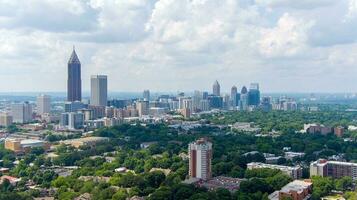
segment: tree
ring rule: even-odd
[[[126,200],[126,199],[128,196],[127,192],[123,189],[118,190],[112,197],[112,200]]]
[[[165,177],[166,178],[164,173],[160,171],[153,171],[155,172],[151,172],[145,175],[144,179],[147,183],[148,186],[156,188],[160,186],[161,183],[165,181]]]
[[[346,177],[343,177],[335,181],[335,185],[337,190],[344,191],[345,191],[353,186],[353,181],[351,177],[344,176]]]

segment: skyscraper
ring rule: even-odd
[[[235,86],[234,85],[231,89],[231,95],[230,97],[232,105],[233,110],[236,110],[237,105],[238,101],[237,100],[237,96],[238,92],[237,91],[237,87]]]
[[[67,90],[67,101],[73,102],[74,101],[80,101],[82,100],[81,89],[81,64],[75,51],[75,49],[74,48],[70,58],[68,62],[68,71]]]
[[[138,111],[139,116],[142,117],[144,115],[149,115],[150,106],[149,105],[149,101],[145,100],[143,101],[137,101],[136,104],[136,108]]]
[[[106,106],[107,104],[107,76],[105,75],[92,75],[91,78],[91,94],[90,105],[99,106]]]
[[[144,90],[143,93],[143,99],[147,101],[150,101],[150,91],[148,90]]]
[[[32,121],[32,106],[27,102],[23,103],[19,103],[13,104],[11,106],[11,114],[13,117],[13,122],[20,123],[27,123],[31,121]]]
[[[199,178],[205,180],[211,179],[212,175],[211,163],[212,157],[212,143],[207,140],[208,139],[202,138],[194,142],[189,144],[188,150],[189,154],[189,176],[192,178]]]
[[[249,105],[255,106],[259,106],[260,102],[260,97],[259,84],[257,83],[251,83],[250,85],[249,92],[248,97],[249,95],[248,99]]]
[[[192,108],[194,112],[198,112],[196,111],[199,110],[200,104],[201,99],[202,101],[202,93],[199,91],[195,90],[192,98]]]
[[[240,100],[240,109],[241,111],[245,111],[248,110],[248,92],[246,87],[244,85],[241,91]]]
[[[44,94],[37,96],[37,114],[40,114],[41,115],[45,113],[50,113],[51,105],[51,97],[47,95],[42,95]]]
[[[213,85],[213,95],[218,96],[220,96],[220,85],[217,80],[216,80]]]

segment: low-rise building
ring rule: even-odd
[[[42,147],[46,149],[50,148],[49,147],[48,143],[44,142],[46,141],[31,139],[21,139],[9,138],[5,140],[5,149],[7,149],[16,152],[28,152],[31,148],[38,147]]]
[[[252,162],[247,164],[247,168],[251,170],[254,169],[259,169],[263,168],[276,169],[281,171],[287,175],[294,179],[298,179],[302,177],[302,168],[299,166],[288,166],[278,165],[268,164],[256,162]]]
[[[305,181],[299,180],[293,180],[295,181],[289,183],[282,188],[282,189],[271,194],[267,197],[271,200],[280,200],[284,199],[301,200],[309,199],[311,195],[312,189],[312,184],[311,180],[303,180]]]
[[[305,155],[305,153],[301,152],[295,152],[287,151],[289,152],[285,152],[284,155],[285,159],[290,160],[292,160],[296,158],[303,158]]]
[[[261,130],[262,129],[253,126],[252,123],[246,122],[237,122],[233,124],[231,128],[233,132],[233,130],[235,130],[245,132],[260,132]]]
[[[357,163],[346,162],[334,161],[329,161],[324,159],[320,159],[310,164],[310,176],[320,176],[325,177],[340,178],[346,176],[352,177],[353,180],[357,180]]]
[[[1,185],[6,178],[10,183],[10,184],[14,186],[20,181],[21,181],[21,178],[14,177],[6,175],[4,175],[0,177],[0,183]]]

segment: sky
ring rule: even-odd
[[[66,91],[67,63],[74,45],[82,65],[82,80],[83,90],[89,90],[90,75],[97,74],[108,75],[108,90],[132,92],[148,89],[152,91],[192,91],[196,89],[210,91],[215,80],[220,81],[222,91],[229,91],[234,84],[239,88],[252,82],[259,82],[262,92],[357,92],[357,0],[25,0],[0,0],[0,92],[25,91]]]

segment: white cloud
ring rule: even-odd
[[[264,55],[268,57],[290,56],[294,56],[300,53],[305,51],[308,47],[307,41],[308,39],[308,33],[309,29],[314,25],[313,21],[306,21],[297,19],[287,13],[280,17],[277,23],[276,27],[265,29],[262,30],[262,39],[257,42],[260,46],[260,52]]]
[[[219,79],[224,89],[229,89],[231,85],[246,85],[250,82],[260,82],[264,91],[295,90],[303,91],[310,90],[346,90],[342,80],[356,80],[357,73],[346,73],[345,70],[356,71],[353,67],[357,65],[356,55],[357,24],[355,0],[342,1],[330,0],[200,0],[32,0],[26,1],[8,0],[0,0],[0,91],[9,90],[9,84],[16,91],[66,90],[66,63],[74,43],[82,64],[82,75],[84,90],[89,88],[89,75],[101,73],[109,75],[109,89],[119,91],[140,91],[144,88],[163,91],[203,89],[209,90],[210,86],[214,80]],[[357,86],[351,85],[348,90],[357,90]],[[290,84],[282,89],[281,87],[287,80]]]

